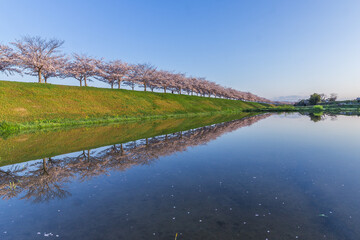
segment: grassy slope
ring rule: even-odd
[[[46,84],[0,81],[0,120],[16,123],[22,123],[38,121],[58,121],[61,119],[68,119],[75,120],[91,118],[118,117],[140,117],[157,115],[188,114],[208,112],[223,111],[260,108],[266,106],[266,104],[252,103],[222,99],[208,98],[193,96],[145,92],[102,88],[65,86]]]
[[[127,142],[139,139],[186,130],[199,127],[221,122],[229,121],[246,117],[253,116],[253,113],[241,113],[232,115],[216,115],[204,117],[159,120],[102,126],[89,128],[85,127],[69,129],[65,131],[43,131],[12,136],[7,139],[0,138],[0,166],[31,160],[45,158],[76,151],[92,149],[99,147],[104,146]]]

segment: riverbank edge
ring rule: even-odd
[[[262,112],[266,113],[277,112],[279,113],[284,112],[295,112],[311,114],[329,114],[348,115],[360,115],[360,108],[358,107],[351,107],[353,108],[347,107],[323,107],[323,110],[315,109],[312,107],[300,107],[284,106],[286,107],[278,106],[280,107],[266,108],[260,108],[255,111],[252,109],[245,109],[244,112]]]
[[[325,107],[322,111],[317,110],[311,107],[278,106],[278,107],[246,109],[240,109],[220,111],[203,112],[193,113],[161,114],[163,115],[135,116],[110,116],[75,119],[59,119],[41,120],[30,122],[17,123],[8,121],[4,121],[0,122],[0,136],[4,136],[9,135],[30,132],[47,129],[55,129],[71,127],[94,126],[130,122],[135,122],[139,121],[174,118],[172,119],[180,118],[202,116],[221,115],[236,114],[244,112],[271,113],[291,112],[324,114],[343,114],[360,115],[360,111],[359,108],[341,108],[337,107],[335,108],[331,107],[329,108]]]

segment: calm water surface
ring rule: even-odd
[[[183,131],[108,146],[1,167],[0,176],[0,239],[175,239],[179,240],[186,239],[258,239],[262,240],[301,239],[329,239],[333,240],[360,239],[360,117],[347,116],[329,117],[322,121],[314,122],[307,116],[293,115],[264,115]]]

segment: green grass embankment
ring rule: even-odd
[[[147,118],[159,118],[192,116],[199,114],[208,114],[222,112],[239,112],[243,110],[252,110],[264,108],[271,108],[271,105],[265,104],[213,98],[183,95],[124,90],[87,87],[64,86],[60,85],[0,81],[0,132],[14,132],[23,130],[76,125],[84,125],[135,120]]]

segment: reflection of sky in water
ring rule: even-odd
[[[71,196],[42,203],[13,199],[0,201],[0,239],[34,239],[47,238],[80,239],[174,239],[176,233],[179,233],[178,239],[340,239],[360,239],[360,173],[360,150],[358,146],[359,140],[360,118],[339,116],[336,121],[329,119],[315,123],[310,121],[308,117],[295,114],[289,117],[279,116],[272,116],[249,127],[245,127],[223,135],[205,145],[190,147],[187,151],[160,158],[149,165],[138,165],[123,171],[111,171],[106,175],[100,175],[81,182],[76,180],[63,184]]]

